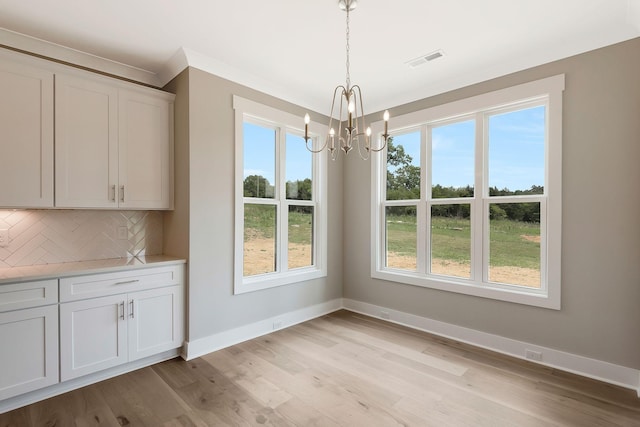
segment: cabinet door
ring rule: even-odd
[[[181,286],[167,287],[129,294],[129,357],[130,361],[180,347],[184,338],[184,302],[183,294],[185,289]]]
[[[118,92],[117,88],[97,80],[87,80],[73,76],[56,75],[55,85],[56,95],[55,102],[56,106],[55,129],[56,140],[55,149],[55,174],[56,206],[70,208],[80,207],[95,208],[117,208],[118,116]]]
[[[173,109],[172,96],[167,94],[150,94],[120,89],[119,96],[119,204],[120,208],[139,209],[167,209],[172,207],[173,124]]]
[[[2,145],[0,175],[0,208],[36,208],[53,206],[53,80],[53,73],[11,62],[0,61],[0,141]]]
[[[58,383],[58,305],[48,306],[0,313],[0,367],[0,400],[4,399],[54,384]]]
[[[127,362],[127,356],[126,347],[127,343],[126,296],[122,295],[115,295],[106,297],[60,304],[60,364],[62,381],[68,380]]]

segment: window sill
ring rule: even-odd
[[[525,287],[483,282],[476,282],[462,279],[458,279],[439,276],[428,276],[401,270],[384,269],[372,271],[371,278],[410,285],[491,299],[557,310],[561,309],[560,295],[553,295],[543,289],[529,289]]]
[[[309,267],[289,271],[286,273],[270,273],[247,277],[243,277],[241,283],[236,283],[234,287],[234,294],[240,294],[282,286],[321,278],[328,276],[326,270]]]

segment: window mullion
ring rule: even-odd
[[[487,277],[488,253],[487,255],[489,234],[488,225],[488,207],[484,204],[485,197],[488,197],[487,178],[487,170],[488,148],[485,143],[487,133],[484,113],[477,113],[475,117],[475,171],[474,194],[473,202],[471,208],[472,231],[471,236],[472,241],[471,258],[471,278],[477,283],[485,282]]]
[[[428,269],[430,253],[430,234],[429,230],[430,218],[430,209],[427,202],[431,197],[431,178],[430,174],[431,168],[431,141],[429,128],[426,124],[420,127],[421,135],[420,166],[421,184],[420,201],[417,206],[416,214],[417,228],[417,269],[419,273],[428,274]]]
[[[277,127],[276,136],[277,141],[276,146],[276,172],[277,192],[276,196],[277,202],[277,228],[276,232],[278,237],[276,244],[276,272],[282,273],[287,271],[288,261],[288,205],[286,199],[286,185],[285,181],[286,173],[286,132],[284,132],[282,127]]]

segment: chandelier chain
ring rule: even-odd
[[[349,90],[351,85],[350,80],[350,48],[349,39],[350,33],[349,22],[350,24],[349,15],[349,5],[347,1],[346,16],[346,79],[347,91]]]

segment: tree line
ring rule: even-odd
[[[396,146],[390,137],[387,148],[387,200],[413,200],[420,199],[420,168],[412,164],[413,158],[404,149],[402,145]],[[500,220],[505,219],[516,221],[535,222],[540,222],[540,203],[491,203],[490,208],[490,219]],[[453,198],[469,198],[474,196],[474,187],[469,185],[461,187],[445,186],[438,184],[432,186],[432,198],[436,199]],[[470,217],[470,204],[447,204],[445,205],[432,205],[432,216],[466,219]],[[512,191],[507,188],[499,189],[495,187],[489,187],[489,196],[538,195],[543,194],[544,190],[543,186],[533,185],[530,189]],[[415,206],[389,208],[390,213],[396,215],[415,215]]]
[[[243,193],[244,197],[264,198],[274,198],[275,193],[275,189],[274,185],[270,183],[268,179],[260,175],[250,175],[245,178],[243,182]],[[312,181],[308,177],[303,180],[287,181],[285,185],[286,193],[286,198],[292,200],[312,200]]]

